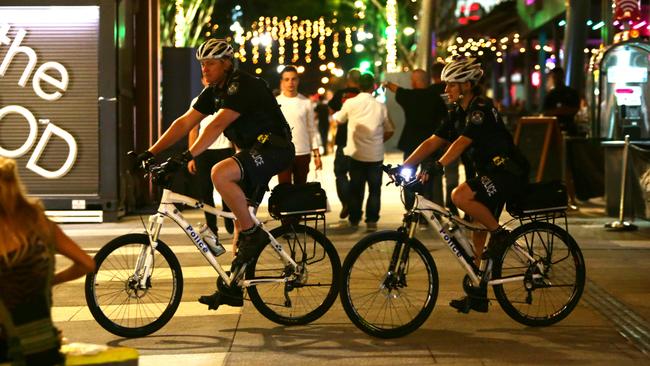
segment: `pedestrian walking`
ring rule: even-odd
[[[350,162],[349,157],[345,155],[344,151],[347,141],[347,123],[337,124],[337,127],[335,139],[336,151],[335,149],[334,169],[336,184],[337,195],[342,205],[342,209],[340,213],[340,218],[343,219],[347,218],[349,214],[348,203],[349,199],[350,181],[349,173],[350,167]],[[339,111],[346,100],[355,96],[360,93],[359,85],[359,81],[361,74],[358,69],[350,69],[346,76],[346,88],[337,91],[329,102],[329,106],[333,113]]]
[[[394,134],[394,127],[389,119],[386,106],[378,101],[371,95],[375,87],[373,74],[363,73],[359,80],[360,93],[344,102],[340,111],[334,114],[333,118],[340,124],[347,122],[348,131],[346,145],[344,149],[345,155],[350,157],[349,222],[352,227],[357,227],[362,217],[362,207],[366,184],[368,188],[368,198],[366,202],[365,219],[368,231],[373,231],[377,229],[377,223],[380,217],[382,173],[382,165],[384,157],[384,142]]]

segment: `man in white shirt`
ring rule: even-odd
[[[366,223],[368,231],[376,230],[379,218],[382,177],[382,165],[384,157],[384,143],[394,134],[394,127],[388,116],[387,109],[385,105],[377,101],[371,94],[375,89],[374,77],[369,72],[361,75],[359,82],[361,92],[356,96],[345,101],[340,111],[336,112],[333,117],[339,124],[347,122],[348,126],[347,142],[344,151],[345,155],[350,156],[350,181],[349,218],[351,226],[356,227],[362,217],[362,205],[365,192],[365,185],[368,184],[369,194],[366,204]]]
[[[291,129],[292,135],[292,141],[295,146],[295,158],[290,168],[278,174],[278,179],[279,183],[288,183],[299,184],[306,183],[312,154],[313,153],[316,171],[322,169],[322,164],[319,149],[321,145],[321,138],[318,131],[317,122],[314,111],[314,106],[310,100],[298,92],[299,79],[297,69],[293,66],[286,66],[282,71],[280,75],[281,79],[280,84],[281,94],[276,98],[285,117]]]

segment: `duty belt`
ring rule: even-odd
[[[263,133],[257,136],[257,140],[260,144],[265,145],[269,145],[271,146],[284,148],[289,146],[289,142],[284,138],[280,136],[269,133]]]
[[[523,168],[509,157],[505,157],[498,155],[492,158],[490,162],[492,166],[496,169],[502,170],[518,176],[524,174]]]

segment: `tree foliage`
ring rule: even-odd
[[[161,42],[162,46],[183,47],[193,47],[201,43],[204,38],[202,35],[206,24],[210,23],[217,0],[160,0],[160,14]]]

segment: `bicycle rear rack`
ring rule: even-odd
[[[568,220],[566,210],[548,211],[544,212],[521,214],[512,217],[519,221],[521,226],[525,224],[525,223],[542,221],[550,223],[556,225],[561,226],[556,222],[564,220],[564,228],[568,233]]]
[[[326,217],[325,212],[315,212],[313,213],[306,213],[291,215],[283,215],[279,218],[283,223],[287,222],[297,222],[306,226],[312,226],[316,230],[321,232],[326,236]]]

